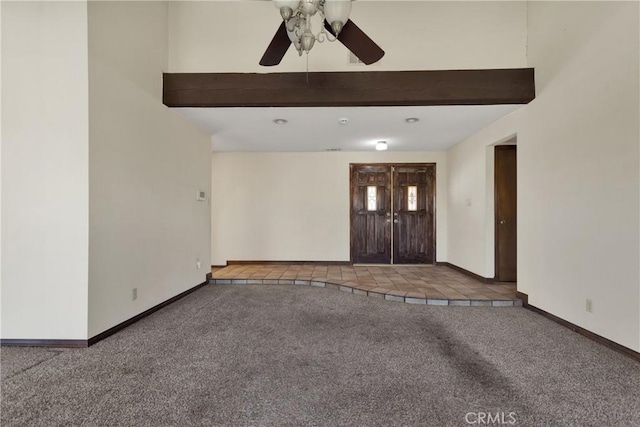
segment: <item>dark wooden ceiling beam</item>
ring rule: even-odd
[[[409,71],[328,72],[255,74],[251,73],[165,73],[163,83],[163,103],[170,107],[301,107],[356,106],[410,106],[526,104],[535,98],[534,72],[533,68],[516,69]]]

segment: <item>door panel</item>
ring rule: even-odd
[[[394,207],[393,213],[394,223],[393,248],[393,260],[394,264],[419,263],[435,263],[435,165],[428,165],[412,166],[398,165],[393,167]]]
[[[351,245],[352,263],[391,263],[391,180],[390,167],[383,165],[351,165]]]
[[[515,145],[495,146],[495,281],[512,282],[517,281],[517,162],[517,149]]]

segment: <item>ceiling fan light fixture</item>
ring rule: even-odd
[[[302,13],[309,16],[312,16],[316,14],[319,8],[319,6],[320,0],[301,0],[300,2],[301,10],[302,8]]]
[[[348,20],[351,10],[351,0],[326,0],[324,4],[324,14],[327,21],[330,24],[333,31],[336,36],[338,35]]]
[[[292,9],[293,10],[297,9],[299,2],[298,0],[273,0],[274,5],[277,9],[288,8]]]
[[[299,1],[291,0],[274,0],[274,5],[280,12],[282,19],[286,22],[294,15],[294,11],[299,7]]]
[[[293,15],[293,11],[291,8],[287,7],[283,7],[281,8],[280,9],[280,13],[283,20],[285,21],[289,20],[292,16]]]
[[[377,151],[383,151],[387,150],[388,146],[386,141],[378,141],[375,147]]]
[[[344,25],[344,23],[340,21],[334,21],[332,22],[331,23],[331,28],[335,35],[338,36],[340,33]]]
[[[308,53],[315,43],[332,42],[339,41],[365,64],[370,65],[380,60],[384,55],[384,51],[354,23],[349,18],[352,0],[302,0],[296,1],[274,0],[275,7],[281,12],[283,20],[262,57],[259,63],[263,66],[274,66],[280,63],[292,42],[301,56],[303,51]],[[314,15],[318,17],[317,21],[321,23],[314,31],[311,27],[311,19]],[[309,38],[309,34],[314,37],[313,44]],[[307,39],[302,47],[302,40],[303,36]]]
[[[316,42],[321,43],[327,40],[332,42],[337,40],[337,36],[342,30],[348,20],[351,9],[351,0],[300,0],[296,1],[282,0],[274,0],[274,5],[278,9],[285,24],[287,36],[300,55],[304,52],[309,53]],[[311,18],[318,13],[323,24],[322,24],[319,31],[313,32],[311,26]],[[264,65],[271,65],[272,60],[267,58]],[[325,21],[328,26],[325,30]]]
[[[315,37],[310,30],[311,29],[307,29],[302,35],[300,39],[300,43],[303,51],[307,52],[307,53],[311,50],[315,43]]]

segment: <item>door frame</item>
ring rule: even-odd
[[[433,237],[432,248],[434,256],[433,264],[424,263],[424,265],[437,265],[437,212],[437,162],[431,162],[420,163],[410,162],[368,162],[364,163],[360,162],[349,162],[349,189],[348,193],[349,205],[349,221],[350,263],[353,264],[354,256],[353,228],[354,216],[351,202],[352,184],[352,174],[353,166],[387,166],[391,168],[396,166],[417,167],[429,166],[434,168],[433,201]],[[394,239],[393,226],[391,222],[390,226],[391,230],[391,264],[378,264],[381,265],[404,265],[402,264],[394,264],[393,251]],[[390,169],[391,189],[391,194],[392,198],[390,207],[393,211],[393,193],[394,189],[393,174],[393,170]]]

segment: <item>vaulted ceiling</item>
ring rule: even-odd
[[[258,62],[281,21],[278,12],[268,0],[255,1],[171,2],[169,6],[169,73],[280,73],[285,72],[438,70],[526,68],[526,3],[515,2],[356,1],[350,17],[385,50],[386,55],[378,64],[367,66],[350,64],[348,52],[340,43],[318,43],[307,57],[299,58],[294,49],[290,48],[281,64],[275,67],[259,67]],[[447,149],[501,117],[517,109],[518,105],[436,105],[427,106],[311,107],[299,108],[178,108],[181,114],[211,135],[212,151],[322,151],[333,148],[348,151],[371,150],[377,140],[388,140],[390,150],[438,150]],[[405,118],[418,117],[420,122],[407,125]],[[337,120],[344,117],[350,119],[349,125],[340,125]],[[279,118],[287,120],[286,125],[276,125],[272,121]]]

